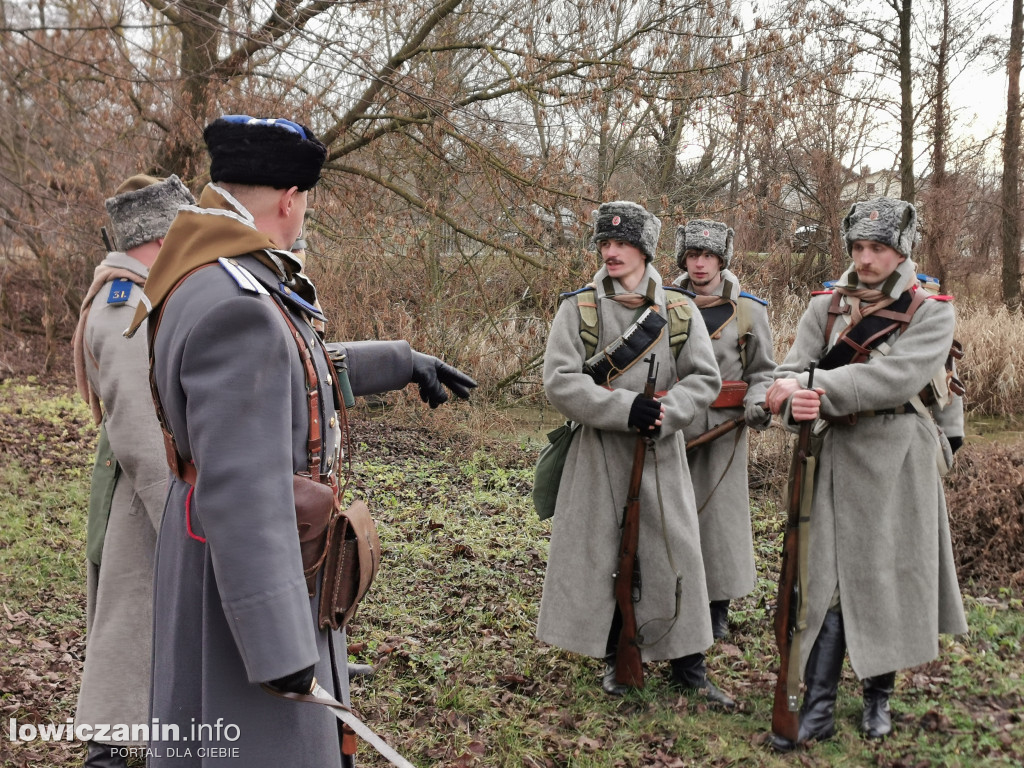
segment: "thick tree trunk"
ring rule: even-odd
[[[934,225],[925,227],[927,235],[923,250],[924,257],[922,267],[940,280],[940,284],[945,283],[947,260],[951,257],[953,248],[953,230],[946,226],[938,226],[939,222],[947,221],[953,210],[955,192],[950,187],[947,171],[948,124],[947,101],[950,37],[950,0],[942,0],[942,11],[943,17],[940,37],[936,50],[935,68],[934,111],[932,130],[932,176],[930,188],[925,195],[928,208],[926,222],[930,221]]]
[[[1020,82],[1022,61],[1022,44],[1024,40],[1024,14],[1022,10],[1022,0],[1013,0],[1010,45],[1007,64],[1008,82],[1007,112],[1003,154],[1002,207],[1002,294],[1004,303],[1010,308],[1015,309],[1021,305],[1020,266],[1020,249],[1021,245],[1019,183],[1021,126]]]
[[[897,9],[899,21],[899,54],[901,105],[901,130],[900,175],[902,199],[914,203],[916,195],[916,186],[914,174],[914,151],[913,147],[914,121],[912,95],[911,22],[911,0],[901,0]]]

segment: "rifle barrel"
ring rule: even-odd
[[[640,496],[647,449],[652,439],[644,435],[637,435],[620,541],[614,587],[615,600],[621,614],[622,624],[616,650],[616,683],[641,689],[644,685],[644,674],[640,650],[634,600],[634,585],[639,569],[638,559]],[[655,354],[645,360],[649,366],[643,397],[650,399],[654,397],[656,381]]]
[[[813,421],[809,420],[801,424],[791,464],[789,496],[787,506],[787,522],[783,542],[779,582],[773,627],[780,658],[779,670],[774,693],[772,716],[772,732],[796,745],[799,733],[798,703],[796,694],[790,690],[789,682],[793,639],[796,626],[797,601],[803,599],[803,595],[795,595],[799,565],[798,558],[800,529],[800,511],[808,459]],[[813,389],[813,377],[816,363],[812,362],[808,368],[808,389]]]

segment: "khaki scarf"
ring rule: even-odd
[[[676,281],[681,288],[688,290],[695,294],[693,299],[697,306],[702,309],[718,306],[731,302],[726,293],[731,295],[732,285],[723,279],[721,294],[704,295],[692,290],[690,278],[686,275],[680,280]]]
[[[850,324],[845,327],[840,335],[842,335],[863,318],[885,308],[894,302],[896,298],[888,295],[878,289],[836,287],[836,292],[844,295],[850,308],[851,317]]]
[[[885,308],[897,300],[916,280],[916,264],[909,259],[904,259],[878,289],[867,288],[860,281],[855,265],[851,264],[834,286],[834,291],[845,297],[850,313],[850,323],[839,333],[840,338],[853,326],[865,317]]]
[[[606,298],[630,309],[636,309],[648,303],[648,299],[644,296],[635,292],[607,295]]]
[[[658,282],[649,273],[654,270],[648,266],[645,284],[646,288],[644,295],[634,290],[621,293],[615,293],[614,288],[616,281],[608,275],[605,268],[598,272],[598,277],[604,272],[602,283],[605,293],[604,298],[611,300],[629,309],[637,309],[648,304],[656,304],[655,298]]]
[[[733,304],[733,313],[709,336],[713,339],[720,339],[722,332],[736,314],[736,306],[734,302],[725,295],[728,290],[731,296],[732,286],[729,282],[723,280],[722,286],[723,290],[722,294],[703,295],[705,294],[695,293],[693,300],[699,310],[707,309],[727,304]],[[692,292],[690,279],[687,277],[679,282],[680,287]]]
[[[93,280],[81,305],[80,314],[72,339],[73,360],[77,390],[81,396],[89,405],[95,423],[99,424],[102,419],[102,405],[98,396],[92,389],[87,373],[85,360],[87,353],[95,365],[96,362],[85,344],[85,332],[88,316],[93,300],[107,282],[117,279],[126,279],[141,287],[146,280],[142,276],[128,269],[113,267],[102,263],[95,268]]]

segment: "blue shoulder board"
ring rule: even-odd
[[[833,280],[829,281],[822,282],[823,287],[830,290],[833,289],[838,282],[838,280]]]
[[[304,299],[290,288],[284,283],[279,283],[279,290],[281,295],[286,299],[291,302],[308,315],[316,319],[326,322],[326,316],[316,307]]]
[[[566,292],[560,294],[560,299],[564,299],[573,296],[577,295],[586,291],[591,291],[596,290],[595,286],[591,285],[587,285],[574,291]]]
[[[917,277],[919,281],[923,284],[931,284],[938,288],[939,284],[938,278],[922,273],[917,273]]]
[[[739,294],[740,297],[751,299],[765,306],[768,306],[768,301],[760,298],[744,291]]]
[[[691,298],[695,298],[696,294],[690,291],[679,286],[671,285],[664,285],[663,288],[667,291],[672,291],[684,294]]]
[[[107,304],[119,304],[127,302],[129,298],[133,284],[131,280],[124,278],[118,278],[111,282],[111,288],[107,300]]]

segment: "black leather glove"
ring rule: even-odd
[[[274,680],[269,681],[267,685],[275,690],[279,692],[288,692],[300,694],[310,694],[314,679],[314,673],[315,667],[311,665],[307,668]]]
[[[952,453],[956,453],[963,445],[963,437],[955,436],[947,436],[948,441],[950,445]]]
[[[631,406],[627,424],[643,433],[653,435],[660,431],[660,427],[654,426],[661,415],[661,403],[655,399],[646,398],[641,394],[637,394]]]
[[[412,350],[413,369],[412,381],[418,385],[421,399],[434,409],[449,399],[444,387],[448,387],[460,399],[468,399],[471,389],[477,387],[477,382],[456,368],[445,363],[436,357]]]

